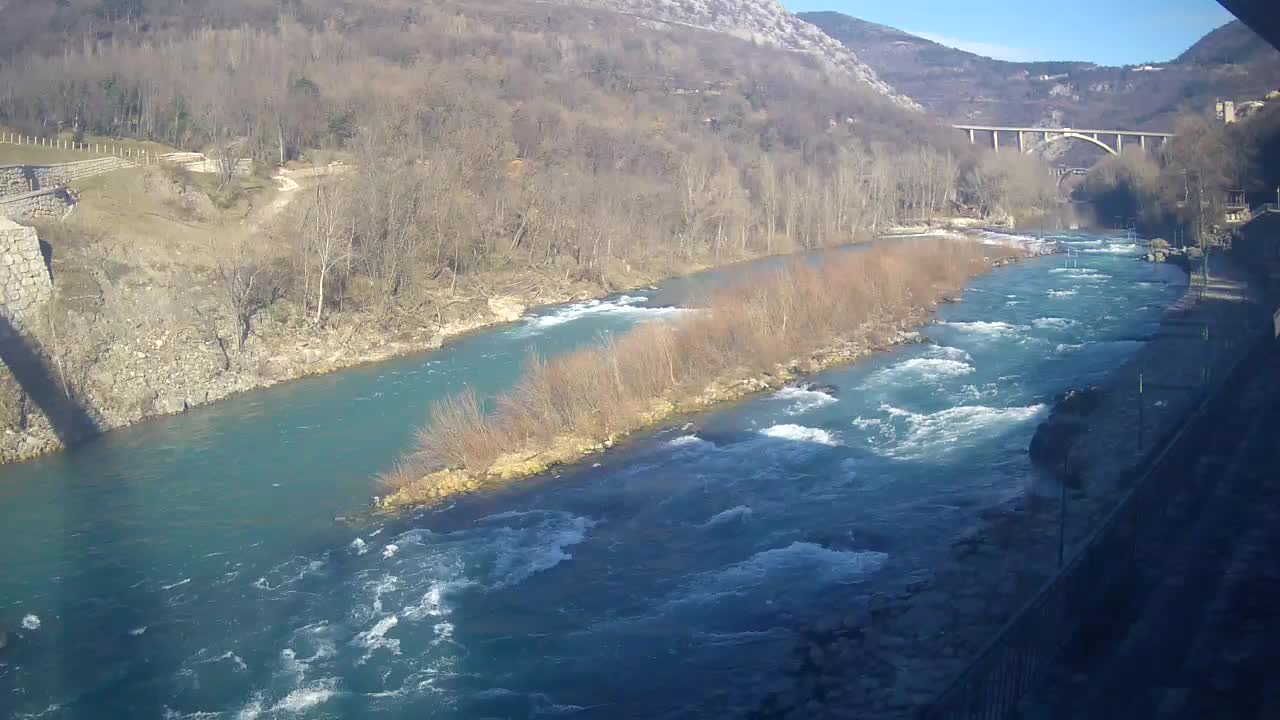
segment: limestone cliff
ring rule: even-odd
[[[845,72],[887,97],[900,106],[917,111],[922,109],[914,100],[899,93],[881,78],[850,49],[818,28],[787,11],[778,0],[555,0],[563,4],[599,8],[633,16],[646,20],[719,32],[760,44],[810,55],[833,70]]]

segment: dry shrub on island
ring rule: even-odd
[[[430,423],[418,432],[419,448],[387,481],[401,488],[422,480],[424,471],[455,470],[477,479],[492,471],[496,460],[511,453],[535,454],[568,439],[580,446],[603,443],[645,427],[664,417],[673,405],[704,393],[711,384],[748,377],[777,376],[787,365],[842,342],[857,344],[934,306],[940,298],[959,289],[967,279],[987,268],[989,256],[1010,251],[952,239],[925,239],[844,252],[821,260],[797,259],[762,277],[756,276],[712,293],[698,310],[672,320],[647,323],[595,346],[551,359],[533,358],[516,387],[496,398],[492,412],[486,413],[481,400],[470,390],[435,403]]]

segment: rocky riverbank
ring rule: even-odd
[[[206,303],[201,313],[177,307],[176,297],[217,296],[216,284],[178,275],[172,267],[149,273],[139,272],[134,259],[115,267],[93,256],[108,244],[121,244],[106,254],[123,261],[130,250],[124,244],[97,239],[98,247],[84,247],[58,236],[53,316],[66,317],[50,325],[48,316],[34,323],[34,349],[46,358],[51,389],[81,405],[100,432],[121,428],[155,417],[179,413],[235,395],[297,379],[439,348],[447,339],[516,320],[533,308],[602,297],[625,289],[649,286],[665,278],[695,273],[713,267],[700,262],[652,269],[625,267],[614,271],[609,288],[594,282],[508,276],[482,278],[484,287],[444,292],[416,318],[401,317],[392,322],[374,312],[348,311],[334,315],[318,328],[304,310],[282,300],[253,317],[253,330],[242,349],[233,347],[235,331],[225,312]],[[0,464],[30,459],[64,448],[64,443],[36,405],[10,374],[0,368]],[[930,227],[964,227],[964,218],[931,223]],[[909,233],[910,228],[890,228],[885,235]]]
[[[807,627],[786,666],[786,675],[749,716],[758,718],[907,718],[938,695],[1009,619],[1057,570],[1060,507],[1055,493],[1027,494],[986,513],[980,526],[952,543],[948,560],[897,592],[875,596],[869,606],[848,608],[847,614]],[[1160,332],[1098,387],[1062,397],[1037,446],[1050,471],[1061,474],[1051,482],[1066,481],[1068,503],[1065,539],[1068,557],[1115,506],[1148,449],[1171,432],[1201,399],[1202,381],[1207,375],[1210,391],[1268,326],[1266,309],[1243,269],[1229,258],[1215,256],[1208,286],[1194,284],[1165,314]],[[1047,442],[1047,433],[1070,426],[1069,439]],[[1143,402],[1143,443],[1138,442],[1139,401]],[[1145,380],[1139,397],[1139,375]],[[1202,328],[1211,327],[1207,341]]]
[[[311,325],[298,308],[280,304],[260,314],[243,349],[231,347],[233,331],[199,322],[150,328],[139,321],[137,331],[123,333],[127,339],[104,344],[93,358],[92,365],[76,385],[85,410],[101,432],[124,427],[155,417],[179,413],[244,392],[441,347],[446,340],[500,324],[517,321],[535,307],[603,297],[610,292],[590,283],[538,284],[537,291],[457,298],[439,303],[445,310],[421,323],[401,323],[391,326],[366,313],[347,313],[318,328]],[[0,463],[22,461],[62,449],[64,445],[52,426],[11,376],[0,377]],[[57,358],[49,358],[46,370],[55,391],[62,392]],[[636,273],[627,278],[632,287],[648,286],[658,278]],[[124,318],[118,325],[134,322]]]

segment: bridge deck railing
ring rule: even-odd
[[[1160,542],[1159,534],[1171,531],[1161,522],[1167,506],[1177,489],[1161,481],[1187,462],[1195,449],[1189,440],[1210,423],[1215,399],[1206,394],[1196,408],[1147,455],[1143,471],[1120,502],[1067,563],[998,633],[937,699],[919,713],[920,720],[997,720],[1011,716],[1026,692],[1038,681],[1041,672],[1086,625],[1111,587],[1138,575],[1136,548]],[[1223,389],[1240,384],[1243,358],[1233,365]],[[1259,339],[1259,348],[1271,338]]]

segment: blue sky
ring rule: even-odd
[[[905,30],[951,46],[1006,60],[1080,60],[1113,65],[1167,60],[1177,56],[1207,32],[1234,18],[1214,0],[1065,0],[1030,2],[1024,0],[785,0],[781,1],[790,11],[832,10]]]

